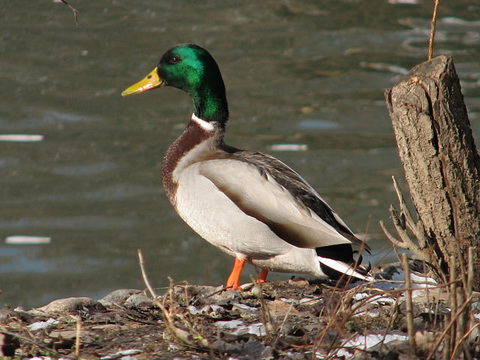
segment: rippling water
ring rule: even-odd
[[[384,90],[394,84],[408,69],[425,59],[432,1],[413,1],[413,5],[395,1],[206,1],[199,4],[188,1],[133,1],[101,0],[88,2],[70,1],[80,12],[78,29],[67,6],[49,1],[3,2],[0,8],[0,74],[0,134],[43,134],[43,142],[0,142],[0,302],[35,307],[58,297],[85,295],[99,297],[116,288],[143,287],[137,264],[136,249],[143,249],[152,282],[157,286],[166,286],[169,277],[194,283],[223,284],[233,261],[197,237],[176,215],[164,197],[159,178],[159,164],[166,148],[179,134],[192,112],[191,101],[180,91],[165,88],[141,96],[122,99],[119,92],[151,71],[164,51],[178,42],[195,42],[209,49],[219,63],[227,88],[231,113],[227,141],[234,146],[272,153],[301,173],[331,204],[355,232],[367,233],[375,250],[370,262],[382,261],[389,246],[379,228],[378,220],[388,220],[388,205],[395,201],[390,176],[404,179],[383,97]],[[474,16],[480,12],[480,5],[465,1],[440,4],[436,52],[453,55],[462,84],[476,138],[480,136],[480,21]],[[50,245],[10,245],[3,240],[12,235],[50,236]],[[307,151],[276,151],[278,143],[306,145]]]

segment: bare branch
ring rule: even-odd
[[[440,1],[441,0],[435,0],[434,5],[432,16],[431,26],[429,40],[428,53],[427,60],[431,60],[433,56],[433,51],[434,43],[436,28],[436,21],[438,8]]]
[[[79,26],[78,19],[79,12],[76,8],[71,5],[65,0],[60,0],[61,2],[70,8],[73,13],[74,19],[77,28]]]

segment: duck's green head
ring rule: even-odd
[[[209,52],[198,45],[192,44],[181,44],[175,46],[167,51],[162,57],[157,67],[143,79],[122,92],[122,96],[130,95],[140,93],[160,87],[165,86],[170,86],[178,88],[188,93],[192,98],[194,102],[194,112],[196,116],[204,120],[224,124],[228,118],[228,109],[225,92],[225,86],[220,71],[216,62]]]

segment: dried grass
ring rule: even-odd
[[[416,257],[423,260],[444,289],[448,296],[448,303],[451,310],[448,318],[442,323],[437,323],[438,327],[435,332],[435,342],[429,350],[426,359],[430,360],[437,359],[472,359],[479,350],[478,340],[475,339],[479,323],[473,316],[471,305],[474,294],[472,287],[474,272],[474,249],[470,247],[468,253],[466,264],[463,256],[454,253],[447,259],[437,256],[439,254],[433,248],[432,243],[425,234],[420,220],[415,222],[407,206],[402,193],[394,177],[393,182],[400,204],[400,213],[391,205],[391,215],[400,240],[396,239],[386,228],[382,222],[381,225],[386,235],[395,247],[408,250]],[[402,253],[402,262],[405,273],[407,306],[407,326],[410,343],[411,354],[417,354],[415,343],[415,334],[413,324],[413,309],[408,300],[412,289],[409,280],[409,273],[406,255]],[[456,273],[459,268],[460,274]]]

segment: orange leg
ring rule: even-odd
[[[235,258],[234,266],[230,275],[227,281],[226,288],[229,289],[237,290],[239,288],[240,284],[240,277],[246,262],[246,259],[241,259]]]
[[[262,283],[266,281],[268,274],[268,270],[264,269],[262,269],[256,281],[258,283]]]

